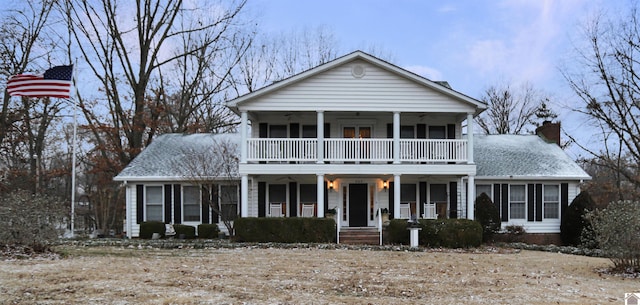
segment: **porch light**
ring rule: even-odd
[[[384,180],[383,183],[383,188],[386,192],[388,188],[388,184],[387,180]]]
[[[334,189],[334,184],[333,180],[330,180],[329,183],[329,189],[332,190]]]

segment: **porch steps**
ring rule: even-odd
[[[340,231],[340,244],[348,244],[371,245],[379,245],[380,241],[379,239],[380,237],[378,230],[375,228],[370,228],[366,227],[364,228],[342,228]]]

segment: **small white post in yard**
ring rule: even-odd
[[[339,244],[340,236],[341,218],[341,211],[340,207],[336,207],[336,213],[335,217],[336,223],[336,239],[336,243]]]
[[[378,208],[377,215],[379,235],[379,243],[382,247],[383,243],[382,220],[382,215],[381,208]]]
[[[421,229],[417,220],[418,219],[410,219],[408,222],[408,228],[410,235],[410,247],[415,248],[413,247],[418,247],[419,241],[419,232]]]

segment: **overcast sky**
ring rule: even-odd
[[[287,0],[251,0],[248,5],[260,11],[261,30],[277,32],[287,31],[293,28],[312,28],[325,25],[336,36],[342,52],[346,53],[373,45],[391,54],[393,63],[433,80],[447,80],[454,89],[478,99],[487,86],[508,82],[515,83],[530,82],[534,87],[544,90],[553,96],[556,110],[561,113],[564,128],[569,132],[579,128],[574,114],[566,112],[573,97],[559,71],[560,66],[571,62],[574,46],[581,42],[581,26],[597,12],[621,13],[630,5],[628,0],[524,0],[478,1],[474,0],[452,1],[394,0],[333,0],[311,1]]]

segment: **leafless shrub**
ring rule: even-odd
[[[614,265],[615,270],[621,272],[640,272],[640,202],[636,201],[618,201],[612,203],[605,209],[588,212],[584,217],[592,223],[596,241],[604,252],[610,259]]]
[[[64,220],[67,210],[60,201],[55,198],[39,194],[32,194],[26,191],[16,191],[6,195],[0,199],[0,243],[7,245],[21,245],[30,247],[35,251],[44,251],[48,248],[48,244],[59,237],[62,233],[64,229]]]

